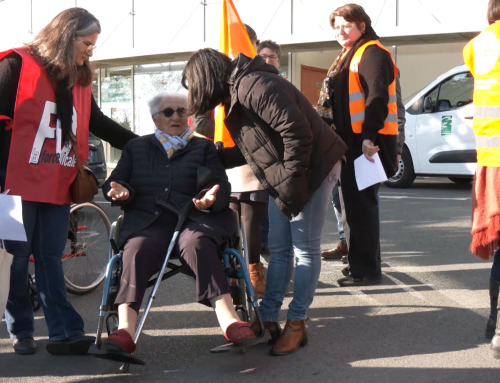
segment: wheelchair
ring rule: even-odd
[[[109,249],[110,260],[107,266],[102,300],[100,305],[96,339],[88,353],[98,358],[111,360],[123,363],[119,370],[127,373],[131,364],[145,365],[143,361],[129,353],[108,353],[102,349],[102,334],[105,324],[108,335],[118,328],[118,309],[114,302],[118,293],[123,253],[117,246],[119,235],[123,220],[123,214],[111,225]],[[260,327],[260,331],[253,342],[245,347],[250,347],[262,342],[265,332],[258,304],[250,279],[248,268],[248,260],[239,252],[246,249],[246,238],[243,226],[240,231],[239,221],[235,215],[235,226],[238,230],[236,235],[228,241],[227,246],[221,250],[223,268],[230,282],[231,294],[236,311],[241,320],[249,321],[256,317]],[[157,200],[155,205],[178,216],[178,222],[171,240],[161,269],[157,275],[148,282],[148,287],[153,286],[144,311],[139,321],[134,338],[136,345],[141,333],[161,281],[168,279],[187,270],[187,266],[174,264],[171,255],[184,223],[194,205],[192,201],[180,210],[163,200]],[[207,168],[199,168],[198,173],[199,190],[204,189],[199,185],[207,185],[213,181],[213,175]],[[214,353],[222,353],[237,349],[241,352],[245,352],[245,348],[239,348],[228,343],[210,350]]]

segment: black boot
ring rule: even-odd
[[[491,341],[490,348],[490,354],[493,358],[498,359],[500,359],[500,316],[498,316],[498,310],[500,310],[500,305],[497,310],[497,319],[495,332],[494,336]]]
[[[490,296],[490,307],[491,309],[489,318],[487,324],[485,333],[486,339],[492,339],[495,334],[495,330],[497,319],[497,312],[499,293],[500,286],[494,279],[490,278],[489,292]]]

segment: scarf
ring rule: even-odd
[[[156,128],[155,135],[156,137],[162,145],[166,152],[169,158],[177,151],[182,149],[186,147],[188,143],[193,136],[193,132],[189,126],[180,136],[172,136]]]
[[[323,82],[319,98],[316,109],[320,116],[333,122],[333,83],[334,79],[340,79],[343,85],[343,89],[348,88],[349,66],[352,59],[359,47],[370,41],[380,39],[371,26],[366,31],[350,49],[343,48],[327,72],[327,76]]]
[[[470,247],[471,252],[483,260],[488,260],[494,253],[500,244],[500,190],[497,185],[500,185],[500,167],[487,167],[478,165],[475,173],[472,197],[472,241]]]

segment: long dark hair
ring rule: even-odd
[[[77,66],[74,60],[74,47],[76,36],[86,36],[95,33],[101,33],[100,23],[91,13],[84,9],[77,7],[64,10],[60,13],[36,35],[32,41],[28,44],[35,54],[41,58],[45,65],[48,74],[52,81],[58,82],[64,79],[68,79],[68,86],[73,87],[77,82],[83,86],[87,86],[91,84],[92,80],[93,71],[88,60],[85,60],[83,66]]]
[[[54,84],[55,90],[57,110],[57,117],[61,123],[62,139],[64,144],[68,142],[72,127],[73,105],[72,89],[77,83],[85,87],[92,83],[93,71],[89,60],[85,60],[83,66],[77,66],[74,57],[74,46],[77,36],[86,36],[101,32],[100,22],[86,9],[76,7],[65,10],[60,13],[35,36],[29,46],[34,53],[43,61],[47,74]]]
[[[499,20],[500,20],[500,0],[490,0],[488,4],[487,18],[490,25],[494,23]]]
[[[188,89],[188,99],[189,107],[188,114],[193,115],[202,114],[213,109],[220,104],[230,95],[228,82],[231,71],[231,61],[229,57],[222,53],[210,48],[206,48],[198,51],[190,58],[183,72],[181,82],[184,88]]]

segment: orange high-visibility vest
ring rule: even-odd
[[[474,106],[474,115],[473,126],[476,142],[477,158],[478,164],[483,166],[500,167],[500,60],[500,23],[497,21],[468,43],[464,49],[464,61],[474,77],[474,92],[473,96]]]
[[[351,123],[352,128],[354,133],[362,133],[362,127],[365,117],[365,95],[359,77],[359,66],[364,52],[369,45],[376,45],[383,49],[392,57],[389,51],[377,40],[373,40],[366,43],[357,50],[352,59],[349,68],[349,104]],[[397,68],[393,61],[394,73],[394,80],[389,86],[389,91],[388,114],[383,127],[378,133],[388,135],[398,135],[398,129],[396,85]]]

